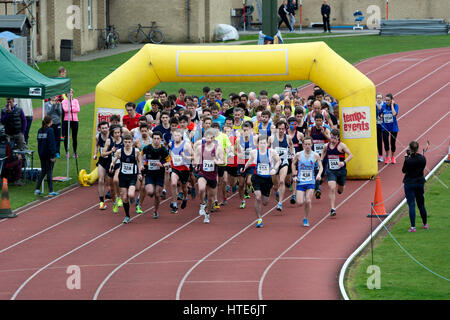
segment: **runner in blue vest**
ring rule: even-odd
[[[300,206],[305,205],[304,209],[305,215],[302,226],[309,227],[308,217],[311,210],[313,193],[314,193],[316,181],[320,179],[323,169],[322,162],[318,153],[312,151],[312,138],[308,136],[303,139],[303,151],[296,153],[292,161],[292,172],[294,181],[297,182],[296,190],[296,203]],[[317,165],[318,167],[318,172],[316,175],[314,170]]]

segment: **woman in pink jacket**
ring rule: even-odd
[[[77,146],[78,124],[78,117],[77,115],[80,110],[79,100],[73,98],[73,89],[71,89],[70,94],[71,99],[71,103],[70,114],[69,111],[69,102],[68,98],[62,101],[62,106],[64,113],[64,119],[62,125],[62,132],[64,139],[64,145],[66,153],[66,157],[69,158],[68,143],[68,132],[69,116],[70,118],[70,128],[72,132],[72,143],[74,155],[74,158],[78,158],[77,152]]]

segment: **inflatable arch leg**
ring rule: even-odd
[[[98,121],[106,119],[113,113],[124,114],[125,102],[136,100],[149,90],[161,82],[233,82],[309,80],[317,84],[339,101],[340,111],[339,117],[342,142],[347,144],[355,157],[348,163],[348,178],[359,179],[366,179],[374,176],[378,173],[376,143],[375,88],[372,81],[332,50],[323,41],[299,44],[286,44],[266,46],[176,46],[147,44],[129,60],[100,82],[96,87],[95,114],[93,129],[93,140],[95,135]],[[96,166],[92,159],[91,170]],[[95,143],[92,144],[92,154],[95,149]]]

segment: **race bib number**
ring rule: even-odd
[[[339,159],[329,159],[329,169],[333,170],[337,170],[340,169],[339,162],[340,162]]]
[[[121,170],[122,174],[134,174],[135,170],[134,172],[135,165],[131,163],[122,163]]]
[[[286,148],[277,147],[276,150],[280,157],[284,159],[288,157],[288,149]]]
[[[300,173],[300,182],[309,182],[313,180],[313,174],[312,170],[301,170]]]
[[[384,123],[393,123],[393,114],[389,114],[391,113],[387,114],[383,114],[384,119]]]
[[[160,170],[160,168],[157,164],[160,162],[157,160],[148,160],[148,170],[153,170],[151,171]]]
[[[246,149],[245,151],[244,149],[244,159],[248,160],[250,157],[250,151],[251,151],[250,149]]]
[[[172,161],[174,166],[182,166],[183,164],[183,160],[181,155],[172,155]]]
[[[322,153],[324,148],[324,144],[322,143],[318,143],[320,144],[314,144],[314,151],[318,153],[320,156]]]
[[[213,172],[214,170],[214,160],[204,160],[203,163],[203,171],[208,172]]]
[[[257,169],[257,174],[260,175],[270,175],[270,171],[269,164],[263,163],[259,163]]]

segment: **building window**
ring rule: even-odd
[[[88,0],[88,27],[89,29],[93,29],[92,20],[92,0]]]

